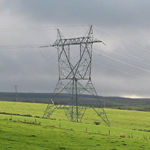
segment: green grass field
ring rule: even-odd
[[[66,117],[63,109],[57,109],[51,117],[50,119],[37,118],[37,116],[42,117],[47,104],[30,103],[12,102],[8,102],[0,101],[0,112],[10,113],[15,114],[20,114],[20,115],[0,114],[0,150],[7,149],[64,149],[83,149],[118,150],[122,149],[127,150],[139,150],[150,149],[150,118],[149,120],[150,112],[133,111],[125,110],[109,109],[105,109],[108,117],[112,127],[107,127],[92,109],[87,109],[85,115],[82,120],[82,123],[69,122]],[[100,125],[95,125],[94,122],[97,121],[101,123]],[[28,115],[33,117],[21,116],[21,115]]]

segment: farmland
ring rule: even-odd
[[[0,101],[0,139],[0,149],[64,149],[108,149],[112,150],[129,149],[150,149],[150,118],[149,120],[150,113],[148,112],[137,111],[129,110],[105,109],[108,117],[111,124],[111,127],[106,126],[91,108],[87,108],[85,115],[82,120],[82,123],[68,122],[63,109],[59,109],[54,112],[50,119],[41,118],[47,105],[45,104],[34,103],[16,102],[8,102]],[[95,125],[95,121],[96,122],[100,121],[100,125]]]

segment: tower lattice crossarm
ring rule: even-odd
[[[101,42],[103,42],[95,38],[91,37],[77,37],[79,38],[75,38],[65,39],[61,38],[57,39],[53,45],[51,46],[54,47],[59,47],[63,46],[76,45],[91,44]]]

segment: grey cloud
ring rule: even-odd
[[[6,7],[10,8],[13,13],[26,15],[31,19],[34,21],[43,22],[52,22],[64,24],[73,23],[82,23],[99,25],[103,25],[108,27],[111,26],[129,26],[129,24],[135,26],[148,26],[149,22],[148,18],[150,13],[149,6],[149,2],[145,0],[145,1],[138,0],[130,1],[129,0],[125,1],[121,1],[117,0],[113,1],[108,0],[106,1],[102,1],[96,0],[92,1],[88,0],[87,1],[81,0],[81,1],[59,0],[50,0],[52,1],[47,0],[43,1],[39,0],[31,0],[33,1],[28,0],[24,1],[25,0],[15,0],[11,1],[5,1],[5,7]]]
[[[87,29],[85,26],[79,27],[74,26],[74,28],[64,27],[62,26],[70,26],[80,24],[86,25],[92,24],[100,28],[93,27],[94,31],[94,36],[108,44],[103,54],[126,63],[131,64],[131,66],[106,57],[104,55],[100,56],[95,56],[97,53],[93,51],[92,74],[92,79],[98,93],[98,94],[107,96],[136,95],[144,97],[149,96],[149,83],[150,53],[148,50],[150,49],[149,40],[149,16],[150,11],[149,6],[150,2],[145,0],[121,1],[117,0],[111,1],[96,0],[92,1],[88,0],[73,1],[65,0],[43,0],[45,1],[37,0],[14,0],[10,1],[3,1],[1,4],[0,17],[4,19],[0,26],[0,45],[31,45],[52,44],[55,40],[57,35],[56,30],[37,30],[28,30],[29,28],[44,27],[54,28],[60,26],[63,34],[66,38],[71,37],[82,36],[86,33]],[[39,49],[34,49],[30,48],[24,49],[5,49],[0,46],[0,66],[1,82],[0,91],[10,91],[14,90],[13,84],[19,85],[18,90],[28,92],[52,92],[57,82],[58,74],[57,54],[53,59],[49,59],[56,53],[56,48],[41,49],[42,55]],[[17,28],[28,29],[25,31],[3,31],[4,28]],[[101,53],[104,47],[97,45],[92,48]],[[109,67],[107,67],[100,65],[101,63]],[[138,68],[132,67],[137,66]]]

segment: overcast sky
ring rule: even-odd
[[[15,90],[14,85],[18,85],[18,92],[53,92],[58,80],[58,66],[56,49],[51,47],[45,48],[36,48],[39,46],[46,45],[50,45],[55,42],[57,35],[56,29],[59,28],[63,34],[65,38],[77,37],[84,36],[89,28],[89,25],[93,25],[93,31],[94,37],[104,42],[108,45],[94,44],[93,49],[92,76],[92,80],[98,94],[102,96],[114,96],[137,97],[150,97],[150,46],[150,21],[149,17],[150,11],[150,1],[148,0],[97,0],[48,0],[0,0],[0,77],[0,92],[14,92]]]

